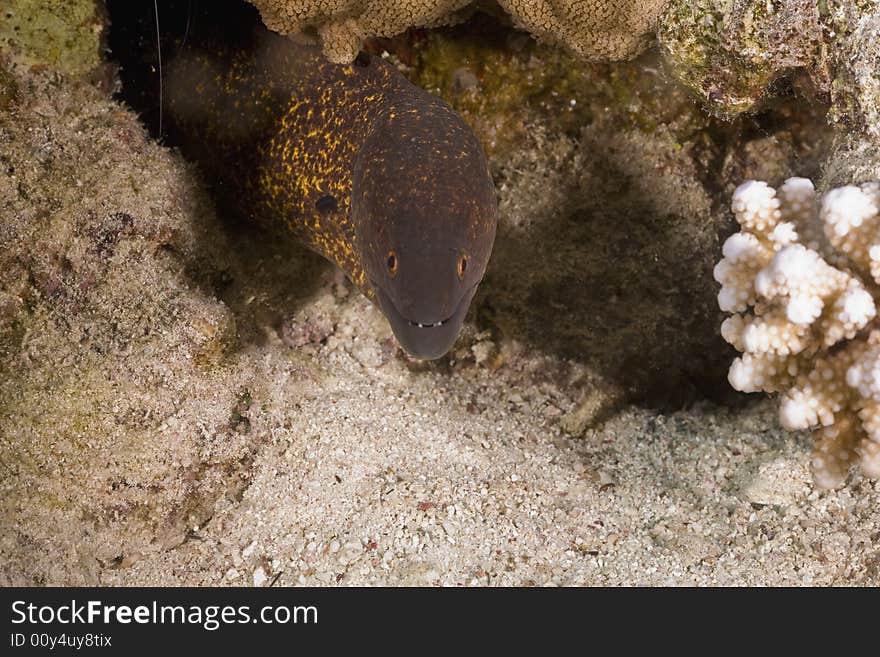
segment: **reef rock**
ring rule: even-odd
[[[880,4],[874,0],[856,2],[837,0],[821,3],[810,0],[781,0],[775,3],[758,0],[673,0],[661,18],[658,30],[658,39],[666,61],[674,75],[701,98],[709,110],[727,118],[756,108],[774,95],[774,82],[803,72],[808,80],[806,95],[830,101],[829,119],[836,129],[835,146],[828,161],[821,186],[826,187],[880,178]]]

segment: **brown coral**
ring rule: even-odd
[[[467,15],[471,2],[467,0],[251,0],[259,9],[266,26],[285,34],[317,33],[328,58],[336,62],[350,62],[357,53],[364,38],[371,36],[393,36],[410,27],[430,27],[457,22]],[[512,16],[514,22],[539,38],[566,46],[581,56],[591,59],[624,59],[634,56],[646,45],[649,36],[667,2],[663,0],[500,0],[499,4]]]
[[[542,0],[499,0],[499,4],[512,16],[517,24],[542,39],[567,46],[577,54],[588,59],[607,59],[616,60],[627,59],[639,53],[647,44],[660,15],[667,4],[666,0]]]
[[[362,40],[369,36],[392,36],[414,26],[429,27],[456,22],[461,11],[469,4],[471,0],[394,0],[390,1],[336,0],[251,0],[258,9],[267,27],[283,34],[317,33],[325,53],[331,61],[343,63],[352,61],[361,47]]]

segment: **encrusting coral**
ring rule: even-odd
[[[721,326],[722,337],[744,354],[731,365],[728,379],[735,389],[746,392],[783,392],[779,414],[781,424],[790,431],[812,428],[815,442],[812,466],[817,485],[830,488],[842,484],[852,463],[858,462],[866,475],[880,478],[880,327],[876,322],[880,285],[880,182],[833,189],[819,201],[810,180],[790,177],[777,191],[763,182],[748,181],[736,189],[731,206],[742,230],[725,241],[722,259],[715,268],[715,278],[722,286],[717,299],[722,310],[733,313]]]
[[[560,43],[586,59],[604,59],[619,60],[633,57],[646,47],[660,15],[667,4],[667,0],[499,0],[499,4],[513,17],[516,24],[540,38],[552,43]]]
[[[464,17],[463,11],[471,0],[398,0],[394,2],[351,0],[250,0],[260,11],[262,19],[267,27],[282,34],[299,34],[316,32],[326,56],[332,61],[338,63],[349,63],[356,56],[364,39],[371,36],[392,36],[412,27],[433,27],[457,22]]]
[[[471,8],[471,0],[399,0],[392,2],[377,0],[250,0],[260,10],[263,20],[270,29],[286,34],[316,31],[328,58],[335,62],[350,62],[356,55],[364,38],[372,36],[392,36],[412,27],[431,27],[455,23],[466,17]],[[510,14],[516,24],[542,39],[567,46],[579,55],[589,59],[624,59],[634,56],[644,47],[668,0],[499,0],[499,5]]]

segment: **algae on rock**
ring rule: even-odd
[[[853,577],[875,583],[871,551],[830,552],[842,539],[867,545],[876,522],[876,490],[848,500],[845,492],[817,500],[801,492],[807,454],[792,439],[765,430],[768,412],[749,408],[742,414],[702,404],[665,416],[656,407],[699,400],[724,379],[710,275],[719,233],[728,228],[721,204],[742,176],[777,180],[796,166],[818,169],[826,136],[819,110],[786,97],[765,112],[727,122],[707,118],[682,90],[659,75],[656,57],[618,65],[591,65],[512,33],[495,46],[448,31],[429,36],[406,73],[441,94],[469,118],[490,147],[503,216],[495,254],[473,317],[451,356],[437,364],[409,362],[396,348],[381,315],[327,264],[302,249],[217,219],[199,178],[176,154],[148,139],[133,113],[83,81],[44,70],[12,70],[0,120],[0,276],[0,582],[23,584],[238,584],[277,579],[280,584],[439,583],[805,582]],[[797,494],[780,495],[771,481],[758,500],[798,504],[796,526],[736,489],[762,463],[781,459],[796,475]],[[606,428],[593,426],[598,415],[630,395],[650,407],[620,410]],[[773,531],[780,549],[763,551]],[[808,545],[790,549],[800,534]]]
[[[0,52],[8,52],[16,62],[26,66],[43,65],[71,75],[86,75],[102,64],[102,50],[104,23],[104,9],[102,0],[5,0],[0,11]]]
[[[211,516],[214,501],[241,486],[253,442],[228,426],[239,387],[250,384],[245,373],[228,368],[229,351],[210,369],[202,364],[203,356],[215,363],[216,342],[237,342],[228,306],[201,290],[230,257],[211,210],[189,171],[165,149],[148,141],[135,116],[106,98],[96,87],[45,72],[18,76],[19,95],[0,116],[0,241],[0,453],[3,527],[0,540],[5,582],[96,584],[96,570],[123,556],[163,549],[182,541],[189,530]],[[57,550],[70,554],[74,560],[58,561]]]
[[[880,178],[880,2],[873,0],[816,2],[812,0],[782,0],[775,2],[760,0],[672,0],[660,22],[658,37],[665,59],[674,75],[700,97],[711,112],[728,117],[754,109],[773,95],[772,84],[783,77],[804,73],[817,100],[830,102],[829,118],[836,130],[835,141],[822,182],[825,187]]]

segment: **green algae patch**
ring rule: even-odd
[[[451,103],[475,129],[490,152],[505,151],[515,144],[526,130],[531,117],[543,110],[557,115],[560,129],[572,129],[591,120],[589,107],[572,102],[578,86],[559,59],[571,60],[570,56],[556,49],[536,46],[532,41],[519,50],[498,48],[487,40],[454,34],[449,37],[433,32],[417,47],[418,62],[410,77],[416,84],[439,95]]]
[[[29,66],[47,66],[69,75],[86,75],[101,64],[101,49],[104,24],[102,4],[93,0],[6,0],[0,14],[0,52],[8,52],[16,62]],[[3,101],[0,92],[0,107]]]
[[[523,33],[475,29],[472,25],[467,29],[461,27],[435,31],[416,41],[405,72],[414,83],[439,95],[449,102],[475,130],[491,157],[501,157],[515,147],[542,117],[553,116],[553,131],[575,138],[600,115],[613,117],[619,128],[634,126],[645,133],[652,133],[659,124],[681,112],[690,112],[692,103],[686,94],[678,92],[658,76],[651,54],[635,62],[612,64],[585,62],[565,50],[537,42]]]

